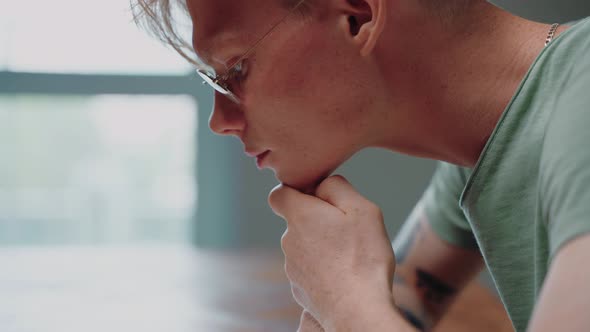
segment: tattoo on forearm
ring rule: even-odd
[[[407,321],[420,331],[425,331],[424,323],[413,313],[405,308],[399,307],[398,308]]]
[[[456,294],[456,289],[446,284],[432,275],[420,269],[417,269],[416,272],[417,277],[416,284],[418,290],[423,298],[428,301],[432,304],[438,305],[442,304],[448,300],[454,295]]]

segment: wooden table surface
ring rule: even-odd
[[[79,247],[50,247],[46,248],[0,248],[0,332],[103,332],[107,331],[176,332],[296,332],[301,310],[293,300],[288,282],[284,274],[282,253],[253,250],[239,251],[209,251],[182,247],[101,248]],[[502,305],[486,288],[474,282],[456,303],[436,331],[513,331]]]

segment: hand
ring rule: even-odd
[[[304,310],[301,315],[300,324],[298,329],[297,332],[325,332],[321,325],[320,324],[308,311]]]
[[[291,283],[294,299],[307,311],[327,330],[339,319],[353,314],[360,303],[369,303],[373,306],[390,305],[393,301],[391,290],[395,265],[393,250],[385,228],[381,211],[377,206],[358,193],[346,179],[341,176],[332,176],[323,181],[317,188],[314,196],[305,194],[282,184],[274,188],[269,195],[269,204],[275,213],[287,221],[287,228],[281,240],[281,244],[285,257],[285,271]]]

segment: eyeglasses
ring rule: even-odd
[[[234,92],[230,90],[228,81],[232,78],[241,73],[243,69],[242,67],[244,59],[269,35],[283,22],[289,17],[289,15],[302,5],[307,0],[300,0],[295,6],[291,8],[285,16],[271,27],[269,31],[266,33],[257,41],[241,56],[234,62],[229,67],[225,74],[219,76],[204,69],[197,69],[196,71],[204,81],[203,84],[208,84],[217,91],[239,105],[240,101]]]

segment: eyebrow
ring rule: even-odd
[[[222,69],[221,72],[228,70],[235,60],[245,52],[245,47],[237,46],[231,46],[231,42],[237,42],[243,40],[234,33],[225,33],[225,35],[213,37],[216,42],[206,44],[205,51],[199,53],[195,52],[203,65],[214,70],[219,73],[218,69]],[[196,45],[196,43],[192,44]]]

